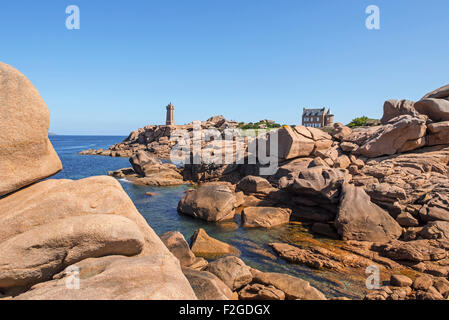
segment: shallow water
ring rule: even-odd
[[[290,264],[277,257],[267,244],[271,242],[288,242],[299,245],[303,244],[303,239],[311,237],[300,223],[293,223],[268,230],[262,229],[244,229],[239,224],[239,216],[236,217],[236,222],[217,224],[209,223],[178,214],[177,205],[184,193],[191,186],[166,187],[137,186],[123,179],[119,179],[119,181],[136,206],[139,211],[158,235],[174,230],[180,231],[188,241],[195,230],[201,227],[211,236],[235,246],[241,251],[241,258],[249,265],[262,271],[269,272],[283,272],[310,281],[312,285],[320,289],[329,297],[336,296],[361,297],[362,290],[360,281],[354,283],[348,275],[337,275],[333,273],[313,270],[305,266]],[[130,166],[128,158],[119,158],[99,156],[77,155],[80,150],[106,148],[121,141],[126,137],[114,136],[51,136],[50,138],[63,164],[63,171],[51,178],[79,179],[95,175],[107,175],[107,172]],[[153,197],[147,196],[146,192],[156,193]],[[315,238],[320,241],[328,241],[323,239]]]

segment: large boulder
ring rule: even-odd
[[[308,168],[313,160],[313,158],[298,158],[286,162],[279,165],[277,172],[273,175],[269,177],[269,180],[278,183],[281,178],[291,176],[298,172],[299,172]]]
[[[188,215],[211,222],[217,222],[232,219],[235,213],[236,201],[235,195],[226,185],[208,184],[203,184],[198,187],[198,189],[190,190],[187,193],[178,203],[178,211],[184,214]]]
[[[203,257],[209,259],[214,259],[226,255],[239,255],[240,251],[233,246],[226,243],[213,238],[208,235],[204,229],[200,228],[201,229],[196,230],[192,236],[190,242],[191,242],[190,246],[192,251],[196,256]]]
[[[250,283],[253,278],[249,267],[245,265],[243,261],[237,257],[233,256],[226,256],[228,257],[223,257],[212,262],[207,266],[206,270],[214,274],[219,278],[233,291],[235,291]]]
[[[419,211],[419,215],[421,220],[425,222],[432,221],[449,221],[449,196],[448,192],[443,192],[439,193],[435,193],[431,194],[431,198]],[[447,185],[447,180],[444,180],[440,183]]]
[[[291,174],[290,176],[281,178],[279,182],[280,187],[285,189],[291,193],[297,195],[309,197],[325,199],[334,203],[337,203],[339,198],[341,187],[343,183],[349,181],[350,177],[344,170],[319,167],[313,167]]]
[[[437,122],[442,121],[449,121],[449,101],[444,99],[426,98],[415,103],[414,108],[421,114],[428,116],[432,120]]]
[[[144,294],[150,290],[154,294],[146,296],[162,299],[196,299],[193,291],[182,273],[179,262],[169,251],[140,214],[119,183],[111,177],[99,176],[75,181],[69,180],[47,180],[40,182],[0,199],[0,261],[7,261],[16,276],[4,276],[9,278],[1,285],[11,293],[24,291],[32,284],[50,279],[63,269],[73,263],[79,267],[80,260],[105,255],[134,255],[145,258],[137,263],[142,270],[131,284],[124,286],[129,275],[119,275],[128,272],[126,260],[115,264],[111,272],[102,273],[83,283],[87,298],[94,296],[96,288],[100,288],[95,297],[99,299],[110,299],[115,291],[116,298],[130,298]],[[50,297],[65,299],[80,298],[77,293],[60,294],[63,284],[61,280],[56,286],[55,291],[48,289],[46,284],[39,290],[27,296],[35,299]],[[168,287],[158,293],[154,291],[157,286]],[[140,288],[131,287],[138,281]],[[128,296],[125,292],[132,289],[133,293]],[[132,265],[136,260],[127,257]],[[47,285],[53,287],[54,282]],[[0,273],[6,275],[5,270]]]
[[[158,159],[152,156],[147,152],[142,150],[140,150],[129,159],[130,162],[133,168],[136,173],[142,176],[145,176],[151,172],[153,166],[161,163]]]
[[[255,227],[270,228],[284,224],[288,223],[290,219],[291,210],[286,208],[266,207],[246,207],[242,212],[242,222],[244,227],[249,228]]]
[[[189,246],[183,235],[177,231],[169,231],[169,232],[162,234],[160,237],[162,241],[170,251],[180,262],[182,266],[189,266],[193,264],[196,260],[195,254],[191,251]]]
[[[443,121],[445,122],[432,123],[427,126],[429,133],[427,137],[427,145],[431,146],[438,145],[449,144],[449,121]]]
[[[344,141],[345,139],[346,138],[351,135],[352,131],[352,129],[346,126],[341,123],[338,122],[333,125],[334,129],[331,134],[333,138],[334,138],[340,141]]]
[[[396,185],[387,183],[370,183],[365,187],[365,191],[370,197],[373,202],[385,209],[395,218],[397,218],[403,210],[399,202],[405,201],[407,199],[407,195],[406,191],[402,188]]]
[[[362,187],[355,187],[354,185],[346,184],[343,187],[339,212],[335,222],[337,230],[343,240],[357,240],[362,241],[385,242],[396,239],[402,234],[402,230],[399,224],[385,211],[372,202]]]
[[[62,169],[62,165],[48,138],[49,120],[49,110],[38,92],[28,79],[19,71],[8,65],[0,62],[0,121],[1,125],[0,136],[0,196],[10,193],[41,179],[51,176]]]
[[[280,159],[286,160],[310,155],[313,151],[314,147],[314,142],[310,133],[307,129],[300,127],[298,129],[289,127],[290,126],[285,126],[278,130],[278,155]]]
[[[414,107],[414,102],[409,100],[396,100],[392,99],[394,100],[389,100],[385,101],[383,108],[383,116],[381,120],[381,124],[386,124],[392,119],[402,115],[409,115],[414,117],[418,117],[418,113]]]
[[[175,186],[185,184],[182,175],[174,168],[172,164],[164,164],[160,166],[157,172],[151,174],[142,178],[132,179],[129,180],[139,185],[160,186]]]
[[[168,163],[163,163],[158,159],[150,155],[147,151],[140,150],[129,159],[135,173],[137,173],[138,177],[129,176],[127,178],[137,184],[141,184],[155,186],[166,186],[179,185],[184,183],[182,175],[177,171],[176,165]]]
[[[52,276],[66,267],[89,257],[99,257],[107,255],[136,255],[140,253],[144,244],[143,236],[135,223],[125,217],[93,214],[85,217],[71,217],[58,220],[53,223],[37,227],[13,237],[0,244],[0,289],[7,289],[19,286],[26,287],[39,282],[50,280]]]
[[[449,222],[445,221],[432,221],[434,222],[430,222],[420,231],[420,235],[425,239],[444,239],[449,240]]]
[[[404,275],[399,274],[395,274],[390,277],[390,283],[392,286],[399,287],[409,287],[412,285],[413,281],[413,280],[408,277]]]
[[[257,176],[246,176],[239,181],[236,187],[236,190],[242,191],[246,194],[255,193],[260,193],[265,194],[275,190],[272,186],[265,178]]]
[[[291,201],[294,205],[292,213],[292,216],[298,219],[309,221],[329,222],[334,220],[337,213],[337,206],[339,201],[342,184],[351,180],[351,175],[345,170],[328,168],[320,166],[305,169],[301,171],[290,174],[286,177],[282,177],[279,181],[279,186],[289,192],[292,196]]]
[[[277,131],[278,137],[278,157],[282,160],[286,160],[295,158],[308,156],[319,150],[327,150],[332,144],[332,140],[330,135],[319,129],[299,126],[292,128],[288,126],[284,126]]]
[[[446,258],[448,254],[446,250],[435,245],[434,240],[416,240],[405,242],[396,240],[385,244],[380,245],[376,250],[380,252],[385,256],[394,260],[405,261],[419,262],[426,261],[435,261],[440,260]]]
[[[196,296],[189,283],[181,271],[178,262],[168,255],[155,253],[151,255],[133,257],[117,256],[107,256],[99,258],[89,258],[68,267],[60,273],[55,275],[53,280],[37,284],[28,291],[15,297],[16,300],[136,300],[196,300]],[[72,286],[76,285],[73,279],[75,271],[80,275],[79,288],[66,286]]]
[[[185,275],[199,300],[231,300],[235,297],[233,293],[229,287],[215,275],[209,272],[196,270],[189,268],[183,268],[184,275]]]
[[[449,97],[449,85],[446,85],[426,94],[422,99],[432,98],[439,99],[448,99]]]
[[[425,135],[427,128],[423,119],[412,117],[408,115],[404,115],[393,119],[386,125],[379,128],[357,151],[357,153],[370,158],[378,157],[384,155],[389,155],[412,150],[425,146]]]

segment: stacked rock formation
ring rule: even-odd
[[[445,86],[425,95],[419,102],[390,100],[385,102],[382,126],[351,129],[339,123],[334,124],[334,130],[328,134],[320,130],[298,126],[294,128],[282,127],[277,132],[279,136],[279,168],[275,174],[264,178],[248,176],[248,166],[233,167],[233,171],[241,180],[226,187],[235,193],[237,210],[242,212],[242,225],[248,227],[272,227],[290,215],[290,219],[300,220],[310,225],[312,232],[328,237],[342,239],[344,250],[355,255],[341,254],[320,247],[300,248],[281,243],[271,245],[274,251],[288,261],[347,273],[349,258],[351,266],[369,266],[368,262],[384,266],[390,272],[401,272],[401,267],[431,276],[434,284],[425,290],[412,286],[404,292],[393,286],[396,280],[392,280],[392,288],[386,288],[367,296],[368,298],[391,299],[434,299],[448,296],[445,286],[449,273],[448,263],[449,234],[449,127],[447,102],[449,98],[449,86]],[[235,182],[226,172],[230,165],[211,168],[210,180],[225,180]],[[248,288],[248,294],[252,293],[255,288]]]
[[[174,132],[178,130],[186,130],[190,135],[192,140],[193,122],[186,125],[152,125],[146,126],[130,133],[128,137],[121,142],[112,146],[105,150],[101,149],[96,150],[94,149],[84,150],[79,153],[82,155],[97,155],[117,157],[130,157],[140,151],[146,151],[158,158],[165,159],[169,159],[170,155],[171,147],[177,143],[177,139],[171,139]],[[202,129],[216,129],[222,132],[226,129],[236,128],[238,123],[234,121],[229,121],[220,115],[214,116],[199,124]]]

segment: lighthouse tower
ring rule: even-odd
[[[167,109],[166,116],[166,125],[170,125],[169,126],[176,124],[174,122],[174,107],[170,101],[170,104],[166,106],[166,111]]]

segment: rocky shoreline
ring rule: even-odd
[[[16,69],[0,62],[0,100],[5,107],[0,110],[6,126],[0,163],[0,299],[158,299],[323,300],[329,297],[303,279],[282,273],[262,272],[248,266],[239,257],[239,249],[211,237],[202,229],[197,229],[188,243],[179,232],[173,231],[157,236],[138,211],[121,186],[113,177],[124,178],[141,185],[166,186],[193,183],[195,187],[187,191],[178,204],[179,213],[211,223],[238,222],[245,228],[271,228],[290,223],[300,223],[309,228],[311,234],[329,238],[328,242],[315,241],[313,236],[300,246],[288,239],[266,244],[274,254],[289,262],[315,270],[349,275],[364,284],[368,268],[379,270],[380,286],[366,289],[365,299],[388,300],[424,299],[440,300],[449,298],[449,85],[427,94],[418,102],[390,100],[385,102],[381,126],[353,129],[337,123],[330,133],[314,128],[284,126],[276,131],[279,143],[278,168],[275,174],[260,176],[261,164],[192,164],[181,167],[159,160],[167,159],[175,142],[168,138],[175,126],[149,126],[134,132],[122,142],[106,150],[92,150],[81,153],[129,157],[131,167],[108,173],[114,177],[100,176],[77,180],[47,179],[62,169],[62,165],[48,138],[49,116],[48,108],[33,85]],[[222,117],[213,117],[200,125],[220,131],[237,126]],[[74,290],[67,286],[76,270],[81,285]],[[201,146],[220,147],[212,141]],[[193,124],[182,127],[191,132]],[[244,145],[252,143],[249,137]]]
[[[449,268],[447,252],[449,236],[449,130],[448,85],[426,95],[418,102],[390,100],[385,102],[381,126],[351,129],[337,122],[330,134],[314,128],[284,126],[279,129],[279,169],[271,176],[258,176],[258,165],[189,165],[175,170],[184,177],[184,183],[199,183],[197,188],[188,192],[177,207],[180,213],[215,223],[231,220],[239,214],[243,227],[269,228],[292,221],[300,221],[310,226],[310,232],[342,241],[329,250],[318,245],[303,248],[284,243],[269,243],[275,253],[289,262],[304,265],[317,270],[323,269],[363,276],[367,266],[378,266],[386,284],[390,280],[391,288],[384,287],[366,295],[366,299],[446,299],[448,294],[442,283],[448,284]],[[431,285],[423,289],[413,281],[422,277],[429,278],[439,289]],[[406,279],[409,285],[396,287],[396,278]],[[149,155],[142,147],[133,157]],[[137,166],[152,168],[151,163],[142,162]],[[163,181],[165,176],[159,175],[159,181]],[[130,160],[135,168],[136,161]]]

